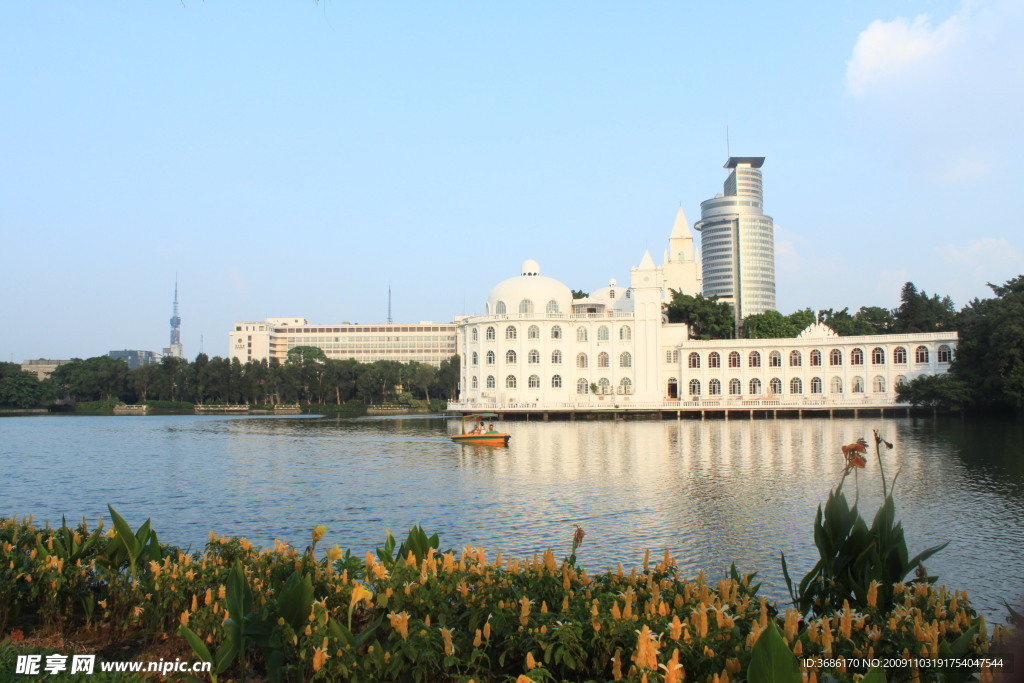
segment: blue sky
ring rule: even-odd
[[[765,210],[776,222],[778,308],[896,306],[902,282],[953,297],[958,307],[1024,270],[1024,214],[1017,210],[1024,143],[1024,5],[1009,0],[794,3],[513,3],[170,2],[19,3],[6,7],[0,42],[0,359],[89,357],[122,348],[159,349],[167,344],[175,273],[179,281],[185,355],[224,355],[233,321],[297,315],[317,323],[385,321],[391,283],[395,322],[450,321],[455,314],[481,312],[489,289],[531,257],[570,287],[593,290],[614,276],[622,284],[648,248],[659,262],[678,206],[695,222],[701,201],[722,190],[728,131],[732,155],[764,156]]]

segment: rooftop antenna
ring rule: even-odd
[[[204,338],[202,334],[201,333],[200,340],[200,354],[204,353]]]
[[[387,324],[393,324],[392,313],[392,307],[391,286],[389,281],[388,296],[388,307]]]

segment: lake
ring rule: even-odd
[[[974,603],[990,621],[1005,621],[1004,598],[1019,605],[1024,592],[1024,427],[1021,423],[908,418],[663,421],[510,422],[503,425],[513,436],[507,449],[460,445],[449,441],[460,421],[436,416],[369,418],[186,416],[114,417],[41,416],[0,418],[0,508],[5,515],[29,515],[52,524],[107,517],[108,502],[135,527],[150,516],[162,542],[199,549],[211,530],[269,546],[276,537],[304,549],[314,524],[329,526],[323,545],[337,543],[361,555],[383,542],[387,528],[400,539],[413,523],[440,534],[442,547],[482,546],[487,552],[524,557],[551,547],[559,558],[568,554],[575,522],[587,531],[578,561],[592,570],[640,564],[646,548],[658,559],[667,546],[686,573],[722,574],[734,560],[741,571],[758,571],[766,594],[781,601],[786,594],[778,555],[784,551],[795,577],[804,574],[817,559],[812,537],[813,515],[843,471],[840,446],[879,430],[896,448],[883,454],[888,480],[900,469],[896,500],[912,554],[947,540],[950,545],[926,564],[944,585],[969,590]],[[858,491],[861,507],[869,522],[882,499],[879,469],[872,447],[866,468],[845,483],[848,498]]]

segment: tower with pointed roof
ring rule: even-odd
[[[173,306],[173,313],[170,322],[170,342],[169,347],[163,349],[164,356],[183,358],[183,346],[181,342],[180,329],[181,319],[179,315],[178,300],[178,286],[176,277],[175,284],[175,290]]]
[[[684,211],[681,206],[677,212],[669,240],[669,247],[665,253],[663,266],[665,287],[690,295],[694,295],[701,292],[701,268],[695,257],[695,249],[693,235]]]

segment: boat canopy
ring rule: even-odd
[[[494,413],[477,413],[474,414],[463,416],[463,421],[479,419],[489,418],[493,419],[498,418],[498,414]]]

